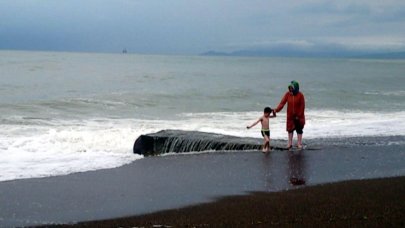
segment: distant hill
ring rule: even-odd
[[[306,51],[290,49],[273,49],[269,50],[263,49],[259,49],[255,50],[239,50],[231,52],[226,52],[210,51],[200,54],[203,56],[235,56],[258,57],[319,57],[342,58],[365,58],[388,59],[405,59],[405,52],[376,53],[361,53],[353,51],[341,50],[336,50],[314,51]]]
[[[358,56],[360,58],[368,58],[385,59],[405,59],[405,52],[394,52],[392,53],[380,53],[364,55]]]
[[[212,51],[208,51],[208,52],[201,53],[200,55],[205,56],[228,56],[231,54],[223,52]]]

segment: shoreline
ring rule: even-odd
[[[261,227],[274,226],[344,226],[381,227],[385,226],[396,227],[403,227],[405,223],[405,176],[398,177],[364,180],[356,180],[325,184],[279,192],[253,192],[247,195],[229,196],[219,198],[213,202],[166,210],[148,214],[97,221],[84,222],[75,224],[61,225],[56,227],[170,227],[222,227],[226,226],[237,227],[257,226]]]
[[[311,147],[321,145],[320,149],[289,152],[285,151],[274,151],[264,156],[260,151],[240,151],[193,154],[178,156],[165,156],[147,157],[117,168],[70,174],[71,175],[0,182],[0,226],[13,227],[34,226],[58,224],[73,224],[86,221],[96,221],[150,213],[212,202],[222,197],[248,194],[252,192],[284,192],[288,190],[301,189],[322,184],[339,182],[357,179],[389,178],[396,176],[405,176],[404,160],[405,156],[405,145],[401,137],[383,138],[354,138],[348,143],[330,141],[320,140],[318,145],[311,143]],[[293,184],[294,178],[303,181],[299,186]],[[382,146],[379,142],[386,142]]]

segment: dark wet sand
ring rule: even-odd
[[[91,221],[139,215],[204,203],[212,202],[221,197],[248,194],[252,192],[275,192],[340,181],[405,176],[405,146],[402,138],[391,138],[374,139],[352,139],[350,145],[334,145],[333,141],[328,143],[323,142],[320,150],[306,150],[299,152],[274,151],[267,155],[257,151],[245,152],[219,152],[189,155],[181,155],[145,158],[118,168],[79,173],[63,176],[0,182],[0,227],[28,226],[46,224],[72,224],[84,221]],[[380,199],[384,202],[385,197],[390,197],[387,191],[391,188],[395,191],[396,184],[388,184],[388,187],[381,187]],[[292,205],[291,203],[277,203],[275,208],[268,205],[262,209],[269,212]],[[278,194],[263,195],[259,193],[248,199],[261,201],[262,197],[283,197]],[[364,195],[353,188],[348,194],[356,201],[356,195]],[[318,205],[310,200],[295,205]],[[294,186],[290,180],[300,180],[304,185]],[[339,195],[341,190],[333,190],[328,196]],[[348,208],[355,202],[349,200]],[[295,200],[304,200],[308,197],[299,198]],[[247,217],[251,212],[246,209]],[[397,195],[398,201],[402,195]],[[295,210],[308,210],[304,208]]]
[[[102,221],[97,221],[77,224],[72,227],[152,227],[160,225],[175,227],[244,227],[295,226],[328,227],[332,226],[345,227],[357,226],[366,227],[405,227],[405,177],[392,178],[357,181],[348,181],[339,183],[322,185],[281,192],[266,193],[260,192],[242,196],[223,197],[214,202],[138,216]]]

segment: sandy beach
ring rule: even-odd
[[[223,197],[214,202],[138,216],[101,221],[97,221],[64,226],[60,227],[234,227],[305,226],[328,227],[332,226],[343,227],[355,226],[364,227],[405,227],[405,198],[404,194],[405,188],[405,177],[392,178],[355,181],[349,181],[338,183],[315,186],[281,192],[268,193],[258,192],[242,196]]]
[[[379,211],[391,208],[380,204],[394,195],[399,202],[394,203],[393,216],[403,215],[403,179],[387,179],[373,184],[375,190],[359,187],[346,187],[358,182],[339,185],[344,187],[310,187],[324,184],[352,180],[359,180],[405,176],[404,158],[405,152],[402,137],[383,137],[381,138],[359,138],[345,139],[349,144],[333,144],[333,140],[323,141],[319,145],[311,144],[318,149],[291,152],[285,151],[274,151],[266,155],[258,151],[215,152],[179,155],[169,155],[143,158],[123,167],[53,177],[0,182],[0,225],[5,227],[67,224],[71,225],[81,222],[102,220],[149,214],[155,212],[173,209],[217,201],[221,204],[225,201],[234,201],[244,204],[242,199],[263,201],[267,202],[267,197],[279,199],[275,204],[277,209],[294,205],[291,200],[298,200],[296,206],[302,205],[301,211],[309,210],[303,205],[318,205],[316,198],[322,195],[318,200],[333,200],[327,205],[332,205],[337,201],[347,202],[348,206],[353,207],[359,195],[369,195],[371,201],[379,194],[381,201],[375,201]],[[213,224],[220,225],[219,221],[233,221],[226,213],[218,212]],[[212,220],[207,218],[205,222],[198,220],[181,220],[168,224],[204,224]],[[156,224],[167,220],[148,221],[150,217],[146,216],[144,221],[135,224]],[[270,212],[276,210],[265,203],[263,210]],[[302,222],[310,225],[313,221],[303,215]],[[389,145],[379,146],[379,141],[393,141]],[[345,198],[339,198],[340,191],[348,191]],[[246,216],[251,217],[251,210],[247,204]],[[272,222],[270,218],[262,221],[258,213],[258,222]],[[365,207],[370,203],[366,201],[357,207]],[[360,181],[359,186],[367,186],[368,182]],[[290,194],[304,196],[290,199]],[[317,190],[331,191],[318,195]],[[319,211],[330,210],[319,206]],[[312,198],[306,195],[314,192]],[[239,196],[234,199],[227,196]],[[285,191],[293,189],[291,193]],[[256,202],[249,205],[255,206]]]

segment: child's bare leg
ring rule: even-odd
[[[269,137],[269,152],[271,150],[270,141],[271,141]]]
[[[270,140],[268,136],[266,135],[265,134],[264,139],[263,152],[268,152],[269,150],[269,142]]]
[[[270,137],[268,136],[266,136],[267,142],[267,151],[271,150],[270,149]]]

